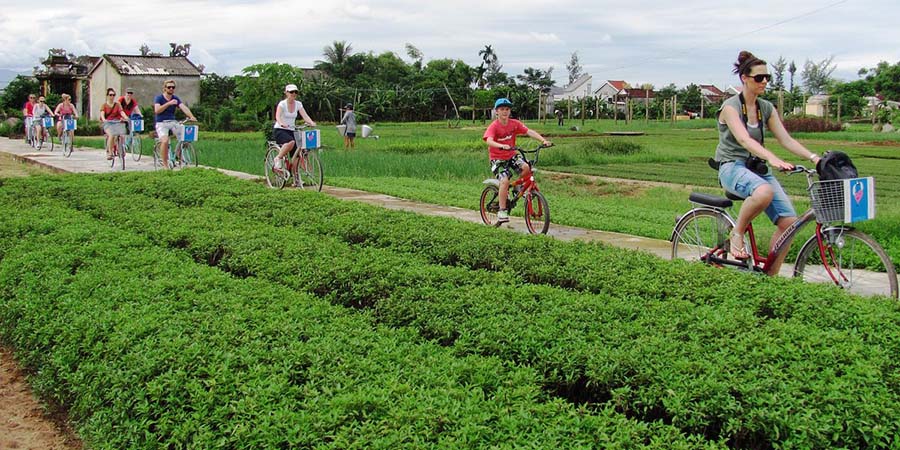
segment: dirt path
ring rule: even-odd
[[[66,429],[66,418],[60,415],[52,417],[46,414],[40,403],[33,394],[20,367],[14,359],[11,351],[7,348],[0,346],[0,450],[44,450],[48,449],[61,450],[82,449],[82,444],[71,430]],[[22,164],[6,154],[0,154],[0,178],[20,177],[49,172],[33,165]]]
[[[0,346],[0,449],[65,450],[74,450],[83,448],[81,442],[70,429],[66,429],[66,420],[64,416],[52,417],[47,414],[33,394],[28,385],[24,374],[8,349]]]

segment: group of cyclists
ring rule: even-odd
[[[112,159],[118,137],[126,135],[132,125],[130,121],[144,119],[132,88],[127,88],[124,95],[117,97],[116,90],[108,87],[104,103],[100,107],[100,118],[106,139],[106,148],[107,160]],[[168,79],[163,82],[163,92],[154,98],[155,129],[162,148],[163,167],[168,168],[169,133],[174,134],[178,140],[183,140],[183,128],[175,117],[176,108],[182,110],[189,120],[196,121],[194,115],[184,102],[175,94],[176,84],[174,80]],[[29,95],[27,101],[23,107],[23,112],[26,137],[41,136],[44,132],[43,117],[56,117],[56,133],[58,138],[62,137],[65,120],[78,118],[78,114],[69,94],[63,93],[61,97],[62,101],[51,111],[43,96]]]

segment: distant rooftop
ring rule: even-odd
[[[201,73],[200,69],[191,62],[187,57],[179,56],[175,57],[159,56],[123,55],[104,54],[102,58],[109,62],[121,75],[148,75],[171,76],[199,76]]]

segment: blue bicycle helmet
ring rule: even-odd
[[[507,98],[503,97],[505,98],[500,98],[496,100],[494,105],[494,109],[496,109],[502,106],[506,106],[511,108],[513,105],[511,101]]]

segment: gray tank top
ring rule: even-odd
[[[715,156],[715,160],[719,162],[726,162],[738,160],[745,160],[751,155],[749,151],[739,144],[727,125],[719,121],[718,117],[725,105],[734,107],[740,115],[742,110],[739,96],[735,95],[723,102],[722,106],[716,113],[719,136],[719,142],[716,149]],[[762,114],[762,122],[766,124],[775,110],[774,105],[770,102],[760,98],[758,101],[759,109]],[[763,142],[763,131],[764,127],[757,123],[756,127],[748,125],[747,128],[751,138],[761,143]]]

